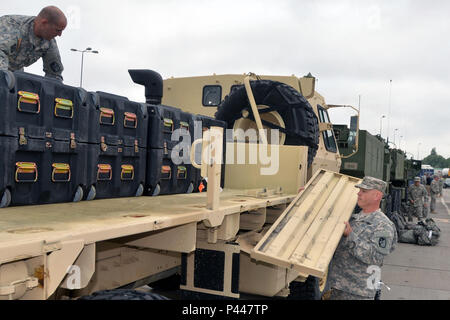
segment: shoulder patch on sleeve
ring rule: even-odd
[[[376,232],[375,231],[373,240],[375,247],[377,251],[384,255],[386,255],[390,253],[393,240],[393,235],[388,232]]]

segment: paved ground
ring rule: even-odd
[[[429,217],[433,218],[441,230],[441,236],[438,245],[433,247],[421,246],[410,244],[399,243],[395,251],[385,259],[382,271],[382,280],[391,290],[383,289],[382,300],[450,300],[450,193],[450,189],[444,189],[442,198],[437,200],[436,214],[429,214]]]

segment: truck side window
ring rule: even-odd
[[[208,85],[203,88],[203,96],[202,100],[203,102],[203,106],[208,107],[215,107],[220,105],[222,96],[222,87],[219,85]]]
[[[336,153],[337,151],[336,141],[335,139],[333,130],[329,130],[322,132],[324,143],[327,150],[331,152]],[[317,108],[318,106],[319,119],[321,123],[331,123],[329,117],[328,113],[322,106],[318,105]]]

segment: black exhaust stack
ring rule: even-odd
[[[161,75],[154,71],[141,69],[143,70],[128,70],[133,82],[145,86],[145,91],[146,103],[156,105],[161,104],[161,100],[163,95],[163,80]]]

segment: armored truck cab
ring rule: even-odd
[[[221,104],[232,91],[243,86],[246,74],[238,74],[218,75],[214,74],[210,76],[171,78],[164,80],[164,85],[162,103],[169,105],[179,105],[186,111],[211,116],[215,116]],[[316,79],[310,75],[304,77],[288,76],[273,76],[267,75],[259,76],[258,79],[282,83],[292,87],[307,100],[319,122],[320,135],[317,142],[317,152],[311,163],[308,173],[308,179],[321,168],[336,172],[338,172],[341,165],[341,160],[328,113],[329,107],[325,101],[324,97],[315,90]],[[271,106],[271,112],[264,112],[260,110],[268,107],[257,101],[264,124],[264,128],[269,130],[275,126],[281,128],[280,144],[291,144],[283,129],[289,129],[289,119],[284,118],[281,111]],[[248,129],[257,126],[241,121],[235,121],[231,127],[235,129],[239,128]],[[312,125],[308,123],[304,123],[305,127]]]
[[[341,173],[361,178],[365,176],[371,176],[383,180],[384,148],[384,144],[377,139],[365,130],[359,130],[359,139],[358,152],[354,155],[348,158],[342,160]],[[349,130],[346,125],[335,125],[334,129],[338,142],[339,148],[342,154],[346,155],[351,153],[347,144],[349,133],[348,135]]]

